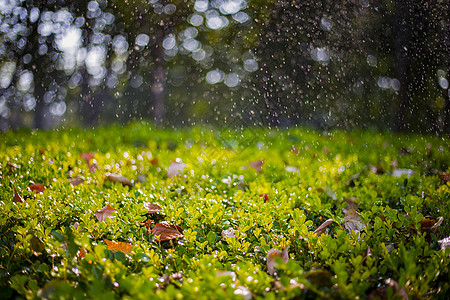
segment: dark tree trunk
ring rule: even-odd
[[[397,0],[396,14],[394,24],[394,48],[396,61],[394,66],[396,78],[400,81],[400,89],[398,92],[398,99],[397,110],[395,115],[394,126],[394,131],[404,131],[409,126],[406,122],[406,117],[407,111],[410,107],[410,101],[408,91],[410,81],[408,73],[409,73],[409,63],[408,50],[409,44],[408,15],[410,8],[408,4],[408,0]]]
[[[165,109],[166,75],[164,56],[164,51],[162,45],[163,40],[165,36],[165,30],[161,29],[158,34],[154,51],[155,68],[151,90],[151,97],[153,101],[153,108],[154,106],[153,114],[154,120],[156,125],[160,125],[164,122],[165,116]]]

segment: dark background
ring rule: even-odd
[[[14,0],[0,3],[0,130],[26,127],[46,129],[61,126],[92,126],[128,122],[135,119],[150,120],[160,126],[185,126],[199,124],[222,126],[283,126],[307,125],[322,129],[366,127],[384,130],[446,134],[450,132],[449,71],[450,46],[449,1],[384,1],[380,0],[328,1],[211,0],[183,1],[138,0],[134,1],[26,1]]]

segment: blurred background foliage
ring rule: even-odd
[[[449,73],[450,41],[448,0],[426,1],[351,0],[337,1],[205,0],[157,0],[63,1],[1,0],[0,5],[0,130],[23,127],[48,128],[62,126],[92,126],[127,122],[134,119],[152,120],[156,125],[179,126],[206,124],[218,126],[283,126],[306,125],[324,129],[336,128],[373,127],[383,130],[450,133]]]

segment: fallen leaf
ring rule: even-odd
[[[270,201],[269,200],[269,198],[267,193],[263,193],[265,194],[260,194],[259,196],[264,198],[264,202]]]
[[[348,210],[344,217],[344,221],[343,225],[349,232],[354,231],[358,233],[362,231],[366,226],[361,220],[360,215],[356,210],[352,209]]]
[[[179,175],[179,173],[183,172],[184,168],[185,168],[186,164],[183,163],[181,159],[178,158],[174,161],[172,161],[167,171],[167,177],[172,178],[178,175]]]
[[[121,175],[109,173],[107,173],[106,176],[106,180],[107,180],[114,183],[120,183],[124,186],[127,186],[131,188],[134,186],[132,182],[127,178]]]
[[[160,222],[162,223],[157,223],[151,232],[153,235],[157,236],[157,241],[162,242],[178,238],[182,238],[185,236],[181,233],[182,229],[178,226],[174,225],[167,222]]]
[[[31,191],[35,191],[37,193],[42,193],[45,189],[44,185],[43,185],[39,183],[36,183],[31,185],[30,184],[29,188]]]
[[[236,236],[235,237],[235,232],[233,228],[231,227],[226,230],[222,230],[221,235],[223,240],[227,240],[229,238],[235,238]]]
[[[14,185],[13,184],[14,193],[13,202],[17,202],[16,203],[18,202],[23,203],[24,201],[23,199],[19,194],[16,189]]]
[[[140,183],[144,183],[147,179],[147,178],[145,174],[140,174],[139,176],[138,174],[136,181]]]
[[[150,220],[146,220],[143,224],[145,228],[146,226],[148,231],[149,230],[151,229],[151,225],[155,223],[153,220],[149,219]]]
[[[251,162],[243,167],[245,169],[249,168],[250,167],[254,169],[259,173],[261,172],[263,164],[264,164],[264,160],[259,160]]]
[[[342,201],[347,203],[347,206],[343,208],[342,209],[344,214],[345,214],[351,209],[357,211],[359,204],[354,202],[359,198],[354,197],[348,197],[350,198],[346,198]]]
[[[147,209],[149,214],[156,213],[162,210],[162,208],[158,205],[154,203],[144,203],[144,208]]]
[[[127,254],[131,253],[132,244],[118,241],[112,241],[105,239],[104,240],[104,241],[107,245],[108,250],[110,250],[114,252],[118,251],[122,251],[123,253],[127,253]]]
[[[150,161],[151,164],[153,165],[157,165],[158,163],[158,159],[156,158],[152,158]]]
[[[313,232],[319,236],[325,233],[328,226],[334,222],[334,220],[332,219],[328,219],[319,226],[319,227]]]
[[[103,222],[108,218],[113,218],[115,217],[111,215],[113,211],[117,213],[117,210],[113,208],[108,204],[108,205],[99,210],[95,213],[97,218],[99,222]]]
[[[92,160],[94,157],[94,153],[90,152],[85,152],[80,155],[80,157],[86,161],[86,163],[90,164],[89,163],[91,159]]]
[[[68,181],[74,186],[76,186],[84,182],[85,181],[81,178],[78,177],[74,178],[69,178]]]
[[[439,245],[440,244],[442,251],[446,252],[445,251],[445,249],[449,247],[450,247],[450,236],[447,237],[443,239],[438,241]]]
[[[441,171],[438,175],[439,179],[445,183],[450,182],[450,173],[442,172]]]
[[[287,263],[289,260],[289,255],[288,251],[289,247],[287,247],[282,251],[281,251],[277,249],[273,249],[273,248],[268,251],[267,258],[267,264],[268,272],[270,275],[274,275],[277,262],[276,261],[277,257],[281,258],[284,263]]]

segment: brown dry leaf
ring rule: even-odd
[[[149,219],[150,220],[146,220],[143,224],[145,228],[146,226],[147,230],[149,230],[151,229],[151,225],[155,223],[153,220]]]
[[[20,196],[16,189],[14,185],[13,184],[14,193],[13,202],[14,202],[18,203],[16,202],[22,203],[24,202],[23,198]]]
[[[43,185],[39,183],[37,183],[30,185],[29,188],[31,191],[35,191],[36,193],[40,193],[44,192],[45,188],[44,185]]]
[[[127,178],[121,175],[109,173],[107,173],[106,176],[106,180],[107,180],[114,183],[120,183],[124,186],[127,186],[131,188],[134,186],[132,182]]]
[[[235,238],[236,236],[235,237],[235,232],[233,228],[231,227],[226,230],[223,230],[221,233],[221,234],[223,240],[227,240],[229,238]]]
[[[326,230],[328,226],[334,222],[333,219],[329,219],[327,220],[320,225],[320,226],[313,232],[319,236],[325,233]]]
[[[131,253],[132,244],[118,241],[112,241],[105,239],[104,240],[104,241],[107,245],[108,250],[110,250],[114,252],[118,251],[122,251],[123,253],[127,253],[127,254]]]
[[[69,178],[68,181],[74,186],[76,186],[84,182],[85,181],[81,178],[78,177],[74,178]]]
[[[261,172],[263,164],[264,164],[264,160],[258,160],[256,161],[251,162],[243,167],[245,168],[243,169],[246,169],[250,167],[254,169],[259,173]]]
[[[158,205],[154,203],[144,203],[144,208],[147,209],[149,214],[156,213],[162,210],[162,208]]]
[[[289,260],[289,255],[288,251],[289,247],[287,247],[282,251],[273,248],[268,251],[267,258],[267,264],[268,272],[270,275],[274,275],[276,266],[276,257],[277,257],[281,258],[284,263],[287,263]]]
[[[157,165],[158,163],[158,159],[156,158],[152,158],[150,161],[151,164],[153,165]]]
[[[111,215],[113,211],[117,213],[117,210],[113,208],[109,205],[109,204],[104,207],[96,212],[95,214],[99,222],[106,222],[104,221],[108,218],[112,218],[115,217]]]
[[[161,242],[170,240],[178,238],[182,238],[185,236],[181,233],[182,231],[181,227],[171,224],[167,222],[160,222],[162,223],[157,223],[151,232],[153,235],[157,236],[157,241]]]
[[[85,152],[80,155],[80,157],[86,161],[86,163],[90,164],[89,163],[91,159],[92,160],[94,157],[94,153],[90,152]]]
[[[450,173],[442,172],[440,172],[438,176],[439,176],[439,179],[445,183],[450,182]]]
[[[174,161],[172,161],[167,171],[167,177],[172,178],[178,175],[183,172],[183,171],[186,166],[187,165],[183,163],[181,159],[178,158]]]
[[[362,231],[366,226],[361,220],[360,215],[356,210],[352,209],[348,210],[344,217],[344,221],[343,225],[349,232],[354,231],[358,233]]]
[[[265,194],[260,194],[259,197],[263,197],[264,198],[264,202],[268,202],[269,201],[269,197],[267,193],[263,193]]]
[[[420,223],[421,223],[421,228],[422,230],[427,232],[436,233],[438,229],[438,228],[442,223],[444,219],[441,215],[436,221],[432,219],[424,218],[423,219]]]
[[[347,206],[343,208],[342,209],[344,214],[345,214],[351,209],[357,211],[358,209],[359,204],[354,202],[359,198],[353,197],[348,197],[350,198],[346,198],[342,201],[347,203]]]

